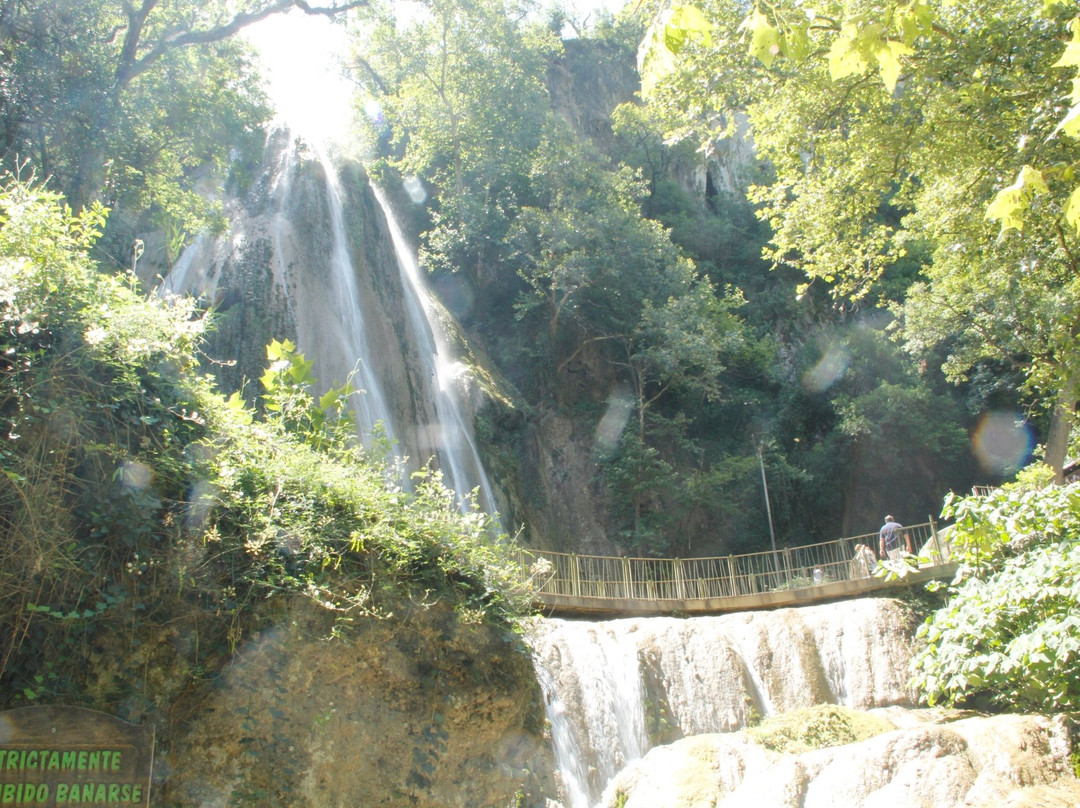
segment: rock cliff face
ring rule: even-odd
[[[193,294],[216,306],[215,327],[208,351],[224,390],[238,390],[246,383],[245,395],[254,398],[266,361],[265,345],[272,339],[292,339],[314,364],[314,372],[323,388],[342,383],[358,368],[357,386],[365,389],[358,400],[406,446],[417,446],[416,431],[433,420],[421,376],[416,335],[408,330],[394,248],[382,214],[358,165],[346,166],[338,183],[314,149],[294,139],[286,129],[277,129],[268,138],[263,168],[247,192],[227,202],[230,231],[218,240],[204,237],[187,249],[164,283],[165,291]]]
[[[864,808],[994,806],[1040,794],[1080,794],[1080,784],[1072,773],[1066,723],[1033,716],[970,717],[942,711],[915,709],[917,696],[907,685],[915,619],[905,604],[889,598],[869,598],[802,608],[690,618],[643,618],[594,623],[548,620],[536,627],[532,638],[560,776],[560,797],[567,808],[760,808]],[[823,705],[889,730],[863,741],[799,754],[782,754],[747,728],[766,718]],[[873,735],[813,730],[812,738],[864,738]]]
[[[293,808],[353,808],[357,806],[420,806],[430,808],[475,808],[544,805],[542,793],[554,793],[550,752],[543,734],[543,710],[527,650],[518,637],[505,630],[460,623],[451,611],[436,606],[391,619],[368,621],[336,638],[324,639],[334,626],[328,618],[303,607],[241,649],[218,681],[188,696],[173,707],[175,728],[169,746],[158,753],[159,804],[186,806],[289,806]]]
[[[634,65],[634,56],[609,43],[578,39],[565,40],[563,52],[548,67],[547,82],[554,110],[570,123],[579,134],[590,139],[603,150],[610,153],[614,147],[611,123],[611,112],[620,104],[630,101],[639,87],[640,81]]]
[[[739,806],[769,806],[773,808],[894,808],[898,806],[925,806],[937,808],[1077,805],[1080,785],[1069,768],[1065,723],[1039,716],[974,717],[944,722],[942,714],[891,710],[883,713],[902,727],[858,743],[790,755],[775,753],[754,742],[746,733],[700,735],[657,748],[619,774],[604,793],[601,808],[735,808]]]

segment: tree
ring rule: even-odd
[[[738,319],[730,313],[744,302],[737,290],[727,289],[722,299],[670,239],[661,224],[642,217],[639,204],[646,191],[635,173],[625,168],[611,173],[587,148],[554,130],[536,153],[532,173],[537,179],[537,205],[523,207],[508,236],[509,256],[527,286],[515,305],[518,319],[543,316],[551,360],[559,373],[589,349],[602,349],[609,361],[628,370],[642,422],[647,408],[673,385],[694,383],[709,394],[715,392],[722,356],[744,337]]]
[[[378,102],[391,126],[390,156],[402,176],[419,177],[435,189],[438,203],[422,260],[428,268],[445,273],[463,271],[477,287],[491,283],[494,260],[491,245],[498,244],[528,188],[530,160],[550,116],[550,103],[543,79],[548,59],[559,47],[557,39],[543,26],[526,23],[524,9],[517,1],[493,0],[464,3],[459,0],[430,0],[416,19],[399,25],[390,6],[375,16],[357,54],[358,78],[367,97]]]
[[[311,14],[339,15],[362,4],[357,0],[314,4],[300,0],[246,0],[242,3],[146,0],[32,0],[0,4],[0,62],[5,78],[0,110],[3,159],[9,168],[26,159],[40,176],[49,178],[76,209],[98,200],[131,208],[130,216],[148,208],[156,212],[155,225],[172,233],[174,244],[212,221],[217,208],[194,192],[198,169],[220,176],[230,163],[230,151],[261,147],[261,127],[268,114],[247,46],[231,38],[240,29],[269,16],[296,8]],[[113,216],[112,228],[125,218]]]
[[[591,149],[554,126],[534,155],[531,173],[537,179],[534,204],[523,206],[507,237],[509,255],[529,289],[515,303],[518,319],[543,313],[552,360],[561,370],[588,344],[629,339],[640,315],[642,301],[647,298],[658,304],[682,288],[688,264],[667,237],[660,224],[642,219],[638,202],[646,193],[636,174],[625,168],[611,173]]]
[[[1036,406],[1057,406],[1058,417],[1073,409],[1080,377],[1078,259],[1076,174],[1079,97],[1068,92],[1069,74],[1080,60],[1080,26],[1063,3],[985,2],[970,0],[948,3],[832,0],[808,10],[795,3],[755,4],[747,17],[724,0],[706,5],[704,17],[722,28],[715,37],[709,25],[686,14],[653,34],[653,52],[665,51],[663,31],[678,52],[678,62],[669,78],[653,77],[657,103],[692,111],[699,123],[712,111],[746,109],[759,154],[774,166],[776,182],[756,188],[753,196],[775,233],[766,255],[777,265],[796,266],[849,307],[861,300],[881,301],[884,285],[912,255],[919,256],[919,280],[903,295],[887,300],[900,318],[900,333],[914,354],[945,343],[951,349],[944,369],[959,381],[983,360],[1005,361],[1023,369]],[[719,61],[740,76],[724,91],[701,71]],[[732,45],[740,36],[754,63],[732,68]],[[1047,448],[1055,468],[1062,465],[1063,441]]]
[[[924,521],[926,514],[939,512],[942,490],[966,490],[973,482],[966,472],[972,464],[968,433],[972,418],[961,410],[954,398],[942,393],[942,378],[930,368],[918,370],[871,321],[850,328],[820,327],[788,361],[786,384],[774,396],[776,439],[790,448],[789,462],[806,470],[806,476],[794,482],[796,501],[813,504],[796,518],[818,532],[824,524],[839,532],[823,536],[856,535],[875,529],[884,513],[896,513],[902,521]]]
[[[681,479],[671,446],[687,440],[688,420],[676,415],[667,418],[654,411],[675,395],[698,404],[716,398],[722,390],[721,376],[729,361],[745,352],[749,338],[737,311],[745,301],[737,289],[717,290],[672,242],[660,223],[642,217],[640,205],[648,191],[636,173],[624,167],[612,172],[587,147],[558,131],[551,131],[536,153],[532,173],[537,179],[536,205],[523,207],[509,232],[509,256],[526,285],[514,305],[519,320],[543,333],[553,380],[578,364],[610,368],[610,378],[626,388],[636,420],[636,429],[626,431],[617,448],[605,455],[607,483],[628,521],[623,534],[639,550],[661,551],[672,541],[671,528],[679,521],[667,514]]]

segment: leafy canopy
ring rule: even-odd
[[[757,153],[773,168],[775,179],[750,191],[774,234],[764,254],[775,265],[799,268],[812,283],[825,284],[840,304],[851,307],[865,300],[892,305],[909,350],[920,357],[945,348],[945,371],[952,380],[963,380],[978,364],[990,361],[1023,369],[1036,402],[1072,401],[1080,367],[1077,337],[1080,232],[1078,228],[1077,55],[1080,50],[1080,19],[1067,4],[1030,2],[834,0],[809,5],[795,2],[753,3],[747,14],[737,2],[711,0],[701,5],[711,36],[687,37],[670,72],[654,75],[650,98],[676,121],[672,134],[710,139],[730,134],[731,112],[747,113]],[[654,36],[645,43],[646,62],[664,39]],[[911,264],[919,271],[912,285]]]
[[[243,164],[262,152],[263,125],[270,115],[250,47],[234,35],[245,26],[291,9],[334,16],[363,4],[366,0],[329,0],[324,4],[293,0],[139,0],[28,0],[4,4],[0,16],[0,44],[4,53],[3,81],[0,90],[0,161],[8,171],[27,160],[39,178],[46,178],[77,209],[101,200],[113,210],[105,237],[96,248],[114,264],[130,266],[128,250],[135,234],[156,228],[165,235],[161,264],[171,264],[188,238],[201,230],[224,228],[219,202],[221,184],[231,171],[240,178]]]

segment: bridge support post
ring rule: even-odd
[[[935,551],[937,556],[934,563],[941,564],[946,563],[942,553],[937,530],[936,527],[933,516],[931,514],[928,518],[932,535],[934,542]]]
[[[572,595],[579,598],[581,594],[580,578],[579,559],[576,554],[570,554],[570,579]]]
[[[730,596],[735,596],[739,594],[738,583],[733,557],[730,555],[727,556],[727,566],[730,585]]]
[[[628,557],[624,556],[622,558],[622,565],[624,589],[624,597],[629,598],[633,597],[632,579],[630,563]]]
[[[686,599],[684,570],[681,558],[674,558],[674,575],[676,595],[681,601]]]
[[[527,585],[530,580],[529,564],[526,561],[526,556],[524,551],[521,547],[516,550],[516,559],[521,578],[521,583]]]

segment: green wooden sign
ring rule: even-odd
[[[154,726],[135,725],[106,714],[78,707],[35,706],[0,712],[0,808],[11,806],[32,806],[50,808],[56,806],[87,805],[109,808],[140,806],[148,808],[154,737]]]

